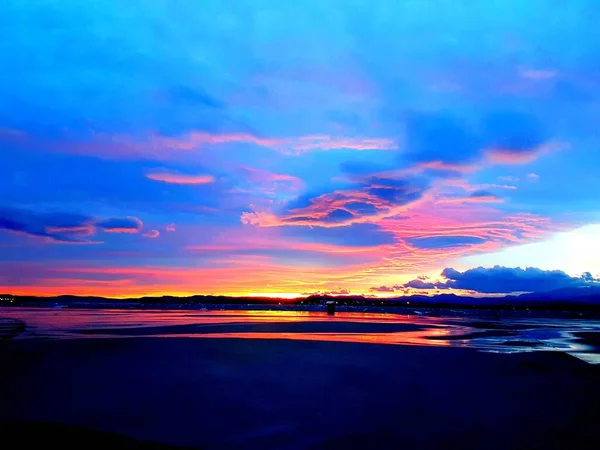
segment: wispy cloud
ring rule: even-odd
[[[525,68],[519,70],[519,75],[523,78],[534,80],[547,80],[555,78],[557,76],[557,72],[555,70],[545,69],[523,69]]]
[[[152,180],[158,181],[171,184],[195,185],[202,184],[209,184],[214,182],[215,178],[211,175],[195,175],[185,174],[170,172],[150,172],[146,174],[146,177]]]
[[[159,237],[160,233],[158,230],[151,230],[147,232],[142,234],[144,237],[151,238],[155,238]]]
[[[547,153],[567,148],[569,146],[565,143],[553,142],[549,142],[535,148],[523,150],[496,148],[491,148],[486,150],[486,162],[497,165],[522,165],[530,163]]]
[[[243,144],[249,144],[273,149],[292,154],[315,150],[331,150],[342,149],[365,150],[393,150],[399,147],[393,139],[386,138],[352,137],[321,135],[313,135],[294,137],[261,137],[247,133],[215,134],[194,131],[178,137],[154,136],[151,141],[152,145],[164,148],[171,148],[183,150],[194,150],[206,145]]]

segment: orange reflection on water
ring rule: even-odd
[[[333,316],[328,316],[325,312],[319,311],[219,310],[189,311],[90,309],[16,308],[0,308],[2,316],[25,321],[29,329],[37,333],[50,333],[58,331],[69,331],[89,329],[131,328],[182,325],[222,325],[243,324],[317,322],[333,323],[338,322],[393,324],[407,324],[428,326],[449,327],[448,318],[428,317],[413,315],[403,315],[383,313],[351,312],[340,312]],[[453,318],[452,322],[459,324],[464,321],[459,318]]]
[[[464,346],[462,341],[445,340],[441,337],[458,334],[452,330],[433,328],[416,331],[410,331],[382,333],[336,333],[320,332],[316,333],[288,332],[240,332],[179,334],[153,335],[153,337],[172,338],[184,338],[249,339],[288,340],[314,341],[329,342],[358,343],[426,346]]]
[[[541,318],[518,318],[495,321],[496,327],[482,327],[475,317],[438,317],[360,312],[340,312],[331,317],[322,311],[240,310],[138,310],[26,308],[0,307],[0,316],[24,321],[28,328],[17,339],[39,338],[76,339],[87,338],[135,338],[139,337],[290,340],[398,345],[467,347],[496,352],[553,351],[564,351],[574,356],[583,355],[586,362],[596,363],[600,361],[594,348],[583,344],[576,336],[576,332],[597,330],[600,325],[599,321]],[[481,335],[483,331],[493,331],[485,337]],[[254,325],[239,331],[241,326]],[[291,322],[300,324],[289,327]],[[317,327],[308,325],[318,323]],[[380,324],[373,327],[368,324]]]

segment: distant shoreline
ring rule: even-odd
[[[512,304],[451,304],[415,302],[411,300],[402,302],[376,301],[359,301],[337,298],[336,312],[381,313],[408,315],[449,316],[512,316],[545,316],[549,317],[595,319],[600,318],[600,305],[590,304],[558,303]],[[272,301],[259,302],[254,299],[236,299],[238,302],[228,302],[229,298],[223,298],[221,302],[197,301],[182,298],[177,300],[158,298],[128,299],[124,300],[118,299],[97,298],[91,299],[81,297],[65,299],[60,297],[23,300],[17,297],[13,303],[0,303],[0,308],[51,308],[59,310],[64,308],[73,309],[109,309],[129,311],[168,310],[178,311],[185,310],[191,311],[234,310],[321,312],[326,313],[324,302],[309,302],[305,300],[289,301]],[[242,300],[255,300],[249,302]]]

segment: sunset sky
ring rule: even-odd
[[[150,294],[248,294],[293,295],[329,292],[388,296],[422,292],[475,292],[485,294],[534,291],[597,284],[600,268],[600,2],[594,0],[370,1],[177,0],[3,0],[0,4],[0,170],[0,293],[135,296]]]

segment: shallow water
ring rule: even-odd
[[[481,351],[509,353],[537,351],[555,351],[567,353],[593,364],[600,364],[600,348],[597,344],[600,333],[600,321],[587,319],[543,318],[495,318],[483,321],[481,317],[468,316],[436,317],[414,314],[401,314],[354,312],[338,312],[334,317],[320,311],[244,310],[169,311],[161,310],[71,309],[33,308],[0,308],[0,317],[21,320],[27,324],[26,331],[20,334],[16,339],[38,339],[42,338],[67,339],[78,338],[135,337],[237,339],[282,339],[345,342],[373,344],[460,347],[473,348]]]

